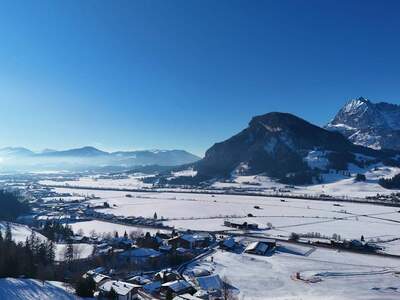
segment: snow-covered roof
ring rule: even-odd
[[[196,266],[198,267],[194,267],[191,271],[192,275],[196,277],[207,276],[211,274],[211,271],[209,269],[202,267]]]
[[[92,275],[105,272],[105,268],[103,267],[97,267],[97,268],[87,271],[88,276],[89,275]]]
[[[106,279],[108,279],[111,277],[101,274],[96,274],[92,277],[94,281],[97,284]]]
[[[167,287],[174,291],[175,292],[179,292],[187,289],[191,287],[191,286],[187,281],[183,280],[175,280],[177,281],[168,282],[161,285],[163,287]]]
[[[121,255],[125,256],[134,257],[154,257],[159,256],[162,254],[158,251],[150,248],[137,248],[135,249],[129,250],[121,254]]]
[[[235,242],[234,238],[230,237],[230,238],[224,240],[223,242],[223,246],[228,247],[226,248],[231,248],[235,246]]]
[[[182,294],[184,295],[179,295],[173,298],[173,300],[200,300],[202,299],[195,296],[188,294]]]
[[[110,292],[112,288],[118,295],[122,295],[122,296],[126,295],[130,292],[135,288],[139,288],[142,286],[138,285],[132,284],[126,282],[110,280],[106,282],[99,287],[100,290],[106,292]]]
[[[157,290],[161,287],[161,282],[157,281],[152,281],[154,282],[151,282],[147,284],[146,283],[144,287],[143,285],[143,289],[148,292],[153,292]]]
[[[260,253],[264,253],[266,252],[268,248],[268,244],[260,242],[252,242],[246,247],[245,251],[255,251]]]
[[[210,236],[208,233],[197,233],[193,234],[183,234],[180,238],[189,242],[203,241],[211,237]]]
[[[205,276],[201,277],[197,277],[196,280],[201,289],[209,291],[212,290],[220,290],[222,286],[222,282],[219,276],[220,275],[215,274],[213,275]]]

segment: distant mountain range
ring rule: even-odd
[[[393,149],[400,150],[400,105],[396,105],[383,102],[373,103],[369,100],[362,97],[350,100],[325,127],[326,129],[339,132],[355,144],[377,149]]]
[[[202,180],[220,177],[228,177],[234,174],[251,175],[263,173],[284,183],[301,184],[312,183],[319,180],[319,175],[331,169],[345,171],[352,165],[359,168],[378,163],[389,165],[400,165],[396,151],[377,150],[353,144],[340,133],[323,129],[291,114],[285,113],[274,112],[254,117],[247,128],[225,141],[216,144],[207,151],[203,159],[195,163],[194,167],[197,171],[197,179]]]
[[[150,165],[173,166],[192,163],[200,159],[199,157],[183,150],[152,150],[130,151],[106,152],[93,147],[86,147],[59,151],[47,149],[41,152],[34,152],[28,149],[21,147],[8,147],[0,149],[0,171],[30,171],[57,170],[76,171],[102,169],[116,170],[129,169],[133,167]]]

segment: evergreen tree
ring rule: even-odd
[[[12,240],[12,233],[10,223],[7,222],[6,225],[5,240],[7,242],[11,242]]]
[[[47,262],[50,264],[54,263],[55,259],[55,246],[53,241],[48,241],[46,245],[47,249]]]
[[[93,279],[89,276],[90,277],[84,278],[81,277],[76,284],[75,288],[77,296],[83,297],[92,298],[96,287],[96,285]]]
[[[64,257],[66,262],[70,263],[72,262],[74,257],[73,258],[74,254],[74,249],[73,245],[71,241],[69,241],[67,245],[65,250]]]

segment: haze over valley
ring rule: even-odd
[[[317,1],[171,0],[167,1],[26,0],[1,2],[0,18],[0,300],[320,300],[400,300],[400,96],[399,92],[400,46],[400,1]]]

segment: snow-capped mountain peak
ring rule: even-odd
[[[374,103],[365,98],[361,97],[349,101],[342,107],[334,118],[324,128],[333,131],[337,131],[341,133],[354,143],[360,145],[378,149],[386,148],[400,150],[400,106],[383,102]]]
[[[343,111],[347,113],[352,114],[359,112],[362,110],[364,112],[366,111],[371,103],[369,100],[362,97],[360,97],[356,99],[350,99],[352,100],[348,101],[346,105],[344,106]]]

